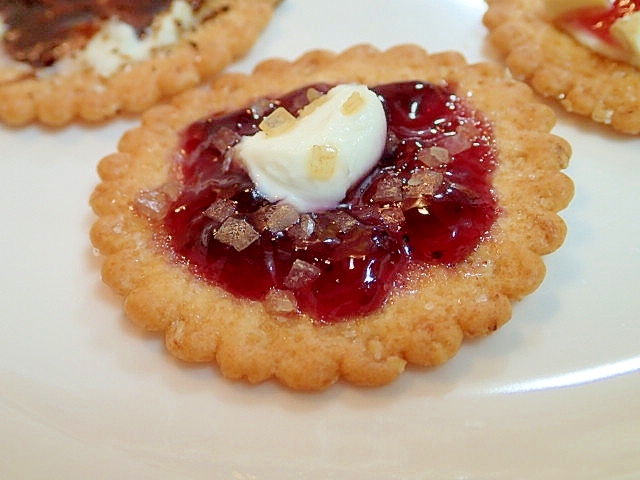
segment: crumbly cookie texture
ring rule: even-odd
[[[626,63],[610,59],[593,52],[553,25],[545,10],[543,0],[487,0],[488,8],[483,21],[490,31],[490,41],[496,48],[515,77],[528,83],[540,94],[558,101],[567,111],[588,117],[596,122],[608,125],[625,134],[640,135],[640,70]]]
[[[119,143],[119,151],[101,160],[98,170],[102,180],[92,195],[91,204],[98,218],[91,231],[92,242],[106,258],[102,271],[103,280],[123,297],[127,317],[144,329],[163,332],[168,351],[188,362],[215,362],[225,377],[257,383],[273,378],[296,390],[317,390],[326,388],[341,378],[356,385],[377,386],[389,383],[404,371],[407,365],[436,366],[455,356],[464,338],[488,334],[510,320],[513,302],[534,291],[545,277],[545,267],[541,256],[557,249],[565,239],[566,227],[557,212],[566,207],[573,195],[573,183],[561,170],[567,166],[571,151],[566,141],[550,133],[556,118],[550,107],[535,102],[532,89],[508,76],[500,65],[485,63],[469,65],[459,53],[428,54],[418,46],[402,45],[383,52],[362,44],[338,54],[326,51],[313,51],[292,62],[273,58],[258,65],[252,74],[225,74],[212,81],[209,88],[193,89],[174,98],[171,104],[156,107],[143,114],[141,126],[126,133]],[[416,268],[379,311],[365,317],[322,326],[302,315],[286,319],[274,317],[261,302],[238,299],[217,287],[195,278],[186,266],[172,259],[154,240],[154,228],[130,207],[140,191],[161,186],[172,176],[172,156],[182,128],[214,111],[235,110],[262,96],[282,94],[308,84],[357,82],[372,85],[415,79],[434,83],[449,82],[492,122],[500,161],[493,180],[501,212],[491,231],[470,257],[456,267],[428,266]]]
[[[204,0],[202,8],[211,13],[190,32],[183,36],[178,43],[155,49],[149,59],[126,65],[106,78],[90,69],[39,77],[32,71],[7,65],[0,67],[0,122],[13,126],[21,126],[34,122],[56,127],[63,126],[75,121],[101,122],[120,114],[138,114],[162,100],[203,82],[207,78],[221,71],[230,63],[248,51],[270,19],[275,8],[280,0]]]

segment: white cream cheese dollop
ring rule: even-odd
[[[369,172],[378,161],[385,147],[387,129],[385,112],[378,96],[364,85],[343,84],[335,87],[313,101],[302,110],[297,118],[280,107],[261,123],[261,130],[250,136],[244,136],[235,147],[236,158],[245,166],[259,193],[270,201],[289,204],[301,212],[323,211],[337,206],[351,186]]]

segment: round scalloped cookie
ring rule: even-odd
[[[504,58],[505,63],[515,77],[528,83],[541,95],[557,100],[567,111],[591,118],[595,122],[610,125],[619,132],[634,135],[640,134],[640,70],[628,64],[610,59],[593,52],[553,25],[545,11],[544,2],[540,0],[487,0],[488,8],[483,20],[490,31],[490,41]]]
[[[573,195],[573,183],[561,170],[567,166],[571,149],[566,141],[550,133],[556,117],[549,107],[535,102],[530,87],[509,77],[499,65],[486,63],[470,65],[456,52],[429,54],[415,45],[399,46],[383,52],[362,44],[339,54],[315,50],[292,62],[273,58],[258,65],[252,74],[225,74],[213,80],[208,89],[194,89],[175,97],[170,105],[157,106],[144,114],[140,126],[126,133],[119,143],[119,151],[101,160],[98,170],[102,180],[91,197],[91,206],[99,217],[91,230],[92,243],[106,256],[102,271],[103,280],[124,298],[124,307],[130,320],[146,330],[163,332],[167,349],[175,356],[188,362],[215,362],[225,377],[257,383],[274,377],[293,389],[316,390],[328,387],[341,378],[358,385],[375,386],[387,384],[404,371],[407,364],[435,367],[455,355],[465,337],[489,334],[511,318],[513,302],[534,291],[546,275],[542,256],[557,249],[565,239],[566,227],[557,212],[566,207]],[[184,127],[215,111],[233,111],[264,95],[281,95],[307,84],[357,82],[369,85],[417,79],[438,84],[444,81],[457,85],[456,93],[469,101],[491,121],[500,160],[492,179],[501,212],[489,233],[466,260],[453,267],[432,265],[416,268],[401,288],[397,288],[378,311],[361,318],[321,326],[305,315],[284,319],[273,316],[262,302],[240,299],[194,276],[186,265],[176,261],[154,241],[154,229],[147,218],[137,214],[132,206],[140,192],[163,185],[172,176],[172,156]]]
[[[119,114],[137,114],[166,98],[198,84],[210,76],[219,72],[251,47],[269,20],[279,0],[204,0],[199,10],[207,12],[204,20],[174,44],[155,49],[148,60],[127,64],[107,77],[103,77],[91,69],[36,77],[32,68],[18,68],[6,62],[0,66],[0,121],[13,126],[20,126],[36,121],[51,126],[63,126],[75,120],[98,122],[109,119]]]

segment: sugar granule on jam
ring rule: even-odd
[[[309,102],[309,87],[323,94],[330,85],[307,86],[278,99],[261,99],[244,110],[212,116],[193,123],[183,132],[180,165],[181,193],[177,199],[166,199],[170,205],[161,225],[165,244],[189,265],[194,274],[243,299],[266,300],[283,314],[303,313],[321,322],[337,322],[371,313],[381,307],[410,264],[454,265],[466,259],[489,232],[497,216],[497,204],[492,192],[491,174],[497,163],[489,124],[447,87],[417,82],[402,82],[373,87],[384,105],[388,127],[386,148],[378,163],[361,182],[351,187],[343,201],[334,209],[318,213],[296,212],[262,199],[245,170],[230,158],[229,151],[241,136],[256,133],[263,118],[280,106],[296,113]]]

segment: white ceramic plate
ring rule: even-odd
[[[492,336],[466,344],[453,360],[439,369],[409,372],[388,387],[368,391],[339,384],[321,394],[297,394],[272,384],[253,386],[226,381],[210,366],[184,366],[165,354],[161,341],[131,327],[121,312],[120,300],[99,281],[100,259],[95,257],[86,234],[94,218],[87,200],[98,179],[94,168],[101,157],[113,151],[120,134],[136,122],[121,121],[95,128],[73,127],[56,132],[33,127],[18,130],[0,129],[0,478],[7,479],[90,479],[101,478],[156,479],[409,479],[640,478],[640,202],[640,139],[626,138],[560,112],[557,133],[566,137],[575,149],[569,173],[577,184],[575,200],[563,214],[570,228],[564,248],[547,258],[548,276],[540,289],[515,307],[513,320]],[[481,0],[285,0],[273,21],[250,55],[232,69],[246,71],[264,57],[279,56],[291,59],[311,48],[341,49],[366,41],[382,48],[405,42],[419,43],[431,51],[454,49],[464,52],[471,62],[492,57],[480,19],[485,7]]]

